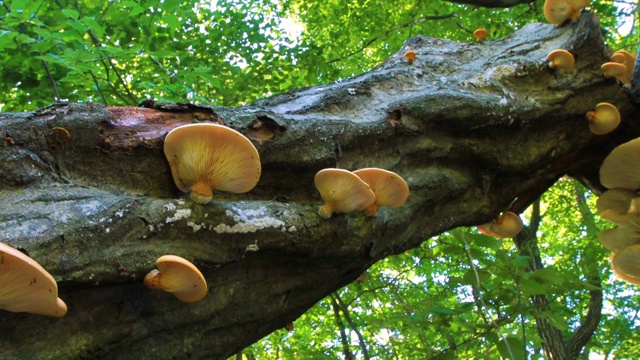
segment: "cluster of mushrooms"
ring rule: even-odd
[[[640,285],[640,197],[637,193],[640,189],[640,138],[636,138],[615,148],[605,159],[600,169],[600,183],[608,189],[597,199],[597,207],[601,214],[601,218],[614,223],[617,227],[599,232],[598,237],[600,243],[612,253],[610,260],[614,274],[619,278],[633,284]]]
[[[256,186],[261,174],[261,163],[257,149],[244,135],[223,125],[207,123],[198,123],[178,127],[169,132],[165,139],[164,150],[176,186],[183,192],[188,192],[194,202],[204,204],[211,202],[214,190],[245,194]],[[618,277],[631,283],[640,284],[640,197],[638,193],[640,186],[640,138],[617,147],[605,160],[601,169],[601,184],[610,189],[597,200],[603,218],[616,223],[618,227],[600,232],[599,241],[612,252],[611,264]],[[363,211],[370,216],[376,215],[381,206],[394,208],[402,206],[408,198],[409,188],[402,177],[390,171],[376,168],[368,168],[352,171],[328,167],[316,173],[314,183],[324,202],[317,214],[326,219],[337,213]],[[0,309],[58,317],[66,315],[67,306],[58,296],[57,284],[51,275],[35,261],[20,251],[0,242]],[[175,255],[164,255],[157,259],[156,266],[143,280],[148,288],[169,292],[183,302],[198,302],[207,294],[207,283],[201,272],[190,261]],[[546,0],[543,13],[549,22],[560,26],[568,20],[577,21],[590,0]],[[616,107],[608,103],[600,103],[586,115],[592,133],[602,135],[614,130],[620,122],[620,115]],[[611,61],[601,66],[606,78],[614,77],[625,86],[629,86],[634,69],[635,57],[623,49],[612,54]],[[522,229],[522,221],[516,213],[506,211],[491,222],[477,227],[482,234],[503,238],[516,236]],[[560,49],[548,54],[549,67],[560,71],[570,70],[575,62],[571,52]],[[473,32],[477,42],[481,43],[489,34],[484,28]],[[413,64],[417,54],[410,49],[405,54],[408,64]]]
[[[175,184],[181,191],[189,193],[190,198],[196,203],[205,204],[211,202],[214,190],[236,193],[245,193],[257,186],[261,173],[261,164],[258,152],[250,140],[240,133],[226,126],[210,123],[197,123],[178,127],[169,132],[165,139],[164,152],[169,163]],[[330,168],[319,171],[315,178],[315,184],[324,202],[317,213],[325,219],[337,212],[363,211],[370,216],[376,215],[380,206],[399,207],[406,202],[409,192],[407,184],[399,175],[387,170],[375,168],[362,169],[352,172],[341,169]],[[20,251],[0,242],[0,308],[12,312],[25,312],[62,318],[67,313],[67,306],[58,296],[57,284],[51,275],[35,261]],[[207,283],[201,272],[188,260],[176,255],[164,255],[157,259],[155,268],[144,277],[144,284],[151,289],[172,293],[179,300],[190,303],[202,300],[207,295]]]

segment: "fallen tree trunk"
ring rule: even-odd
[[[506,38],[477,45],[424,37],[411,38],[402,50],[370,72],[342,82],[285,93],[236,109],[185,105],[163,105],[152,108],[106,108],[98,105],[60,104],[25,114],[0,113],[0,128],[6,139],[0,149],[0,241],[24,250],[52,274],[69,309],[65,318],[55,319],[0,311],[0,357],[95,358],[225,358],[293,320],[323,297],[350,282],[376,261],[419,245],[422,241],[452,228],[487,222],[505,209],[521,211],[560,177],[569,173],[599,191],[597,168],[612,147],[640,134],[637,113],[624,89],[603,77],[599,66],[610,56],[595,17],[587,12],[578,23],[558,29],[548,24],[532,24]],[[215,194],[211,205],[194,204],[176,189],[162,151],[163,139],[169,129],[198,120],[223,123],[254,139],[264,168],[258,186],[246,195]],[[329,166],[353,170],[373,166],[392,170],[405,177],[412,191],[407,204],[398,209],[382,209],[376,217],[355,214],[337,215],[325,221],[316,214],[321,201],[312,183],[316,171]],[[147,290],[141,281],[159,256],[171,253],[191,259],[201,270],[209,283],[209,293],[202,302],[184,305],[168,294]],[[588,129],[584,114],[603,100],[618,105],[624,119],[620,129],[608,136],[593,136]],[[576,53],[576,67],[568,72],[554,71],[546,67],[546,54],[559,47]],[[418,56],[409,66],[402,55],[410,47]]]

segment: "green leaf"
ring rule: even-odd
[[[506,359],[519,360],[527,360],[527,355],[526,350],[523,341],[518,337],[512,336],[508,336],[496,344],[499,352],[502,358]]]
[[[75,10],[71,9],[63,9],[62,12],[66,17],[76,20],[79,18],[79,12]]]

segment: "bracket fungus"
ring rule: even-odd
[[[259,154],[250,140],[240,133],[226,126],[209,123],[198,123],[180,126],[169,132],[165,139],[164,152],[169,163],[175,184],[181,191],[190,193],[191,199],[200,204],[205,204],[211,201],[214,190],[225,191],[235,193],[244,193],[249,191],[257,185],[261,174],[261,166]]]
[[[626,65],[618,62],[608,62],[601,65],[601,69],[603,70],[605,78],[609,79],[610,78],[616,78],[617,81],[625,85],[630,85],[632,72],[630,72]]]
[[[581,17],[581,10],[589,4],[589,0],[546,0],[544,5],[543,12],[545,17],[548,22],[554,24],[559,27],[568,20],[575,22]]]
[[[479,28],[474,31],[473,34],[476,39],[476,42],[480,43],[484,42],[482,41],[487,38],[489,34],[487,30],[483,28]]]
[[[628,246],[612,255],[610,261],[614,274],[619,278],[625,281],[633,284],[640,285],[640,244]]]
[[[609,189],[624,189],[632,191],[636,191],[640,189],[640,137],[615,147],[612,151],[604,160],[600,168],[600,181],[602,185]]]
[[[596,135],[603,135],[609,133],[617,128],[620,123],[621,118],[618,109],[610,103],[603,102],[596,105],[594,111],[587,112],[586,117],[589,123],[589,128],[592,133]]]
[[[392,208],[396,208],[402,206],[407,200],[409,193],[409,189],[407,184],[402,177],[395,173],[387,170],[376,168],[365,168],[354,171],[353,173],[362,179],[368,185],[375,196],[375,201],[365,209],[365,213],[371,216],[377,214],[379,207],[384,206]]]
[[[563,70],[568,70],[572,69],[575,63],[574,57],[569,51],[561,49],[557,49],[550,52],[547,57],[548,62],[550,68],[554,69]]]
[[[515,236],[522,231],[523,225],[519,216],[511,211],[506,211],[489,223],[478,226],[477,229],[483,234],[500,238],[510,238]]]
[[[321,196],[324,201],[318,212],[319,216],[326,219],[330,218],[334,212],[338,212],[343,213],[355,211],[362,211],[374,203],[375,199],[375,195],[367,184],[359,177],[353,173],[347,170],[334,168],[329,168],[318,171],[314,179],[314,183]]]
[[[155,266],[159,269],[154,269],[145,276],[144,281],[145,285],[151,289],[156,290],[161,290],[172,294],[181,301],[190,303],[199,301],[203,299],[207,293],[207,284],[204,277],[197,267],[187,260],[181,257],[174,255],[165,255],[158,258]]]
[[[33,314],[60,317],[65,315],[67,311],[67,306],[58,296],[57,283],[45,269],[35,261],[18,250],[8,245],[0,243],[0,308],[12,312],[25,312]]]

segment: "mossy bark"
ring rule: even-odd
[[[487,222],[504,210],[521,211],[561,176],[572,175],[599,192],[597,172],[602,159],[616,145],[640,135],[637,110],[632,107],[627,90],[603,77],[599,67],[609,56],[595,17],[587,12],[578,23],[559,28],[546,24],[532,24],[506,38],[478,44],[460,43],[425,37],[411,38],[399,52],[366,74],[334,84],[293,91],[238,108],[163,105],[152,108],[106,108],[98,105],[58,104],[34,112],[0,114],[0,131],[5,138],[0,150],[0,241],[24,250],[50,272],[58,282],[60,295],[70,311],[62,320],[0,311],[0,358],[224,358],[293,320],[323,297],[351,281],[377,260],[419,245],[423,241],[448,229]],[[246,195],[215,194],[211,205],[194,204],[176,189],[162,151],[163,138],[172,127],[196,121],[224,123],[252,138],[260,154],[264,172],[256,188]],[[375,166],[395,171],[406,179],[412,192],[406,205],[397,209],[381,209],[376,217],[340,213],[325,221],[316,214],[322,202],[313,185],[314,173],[328,166],[352,170]],[[155,258],[165,254],[180,255],[195,262],[208,280],[209,294],[199,303],[184,305],[168,294],[147,290],[141,280],[154,266]],[[593,136],[588,129],[584,114],[603,100],[617,105],[624,118],[620,129],[607,136]],[[570,49],[577,57],[575,69],[564,72],[548,69],[545,55],[557,48]],[[415,62],[409,66],[402,55],[408,47],[418,53]]]

